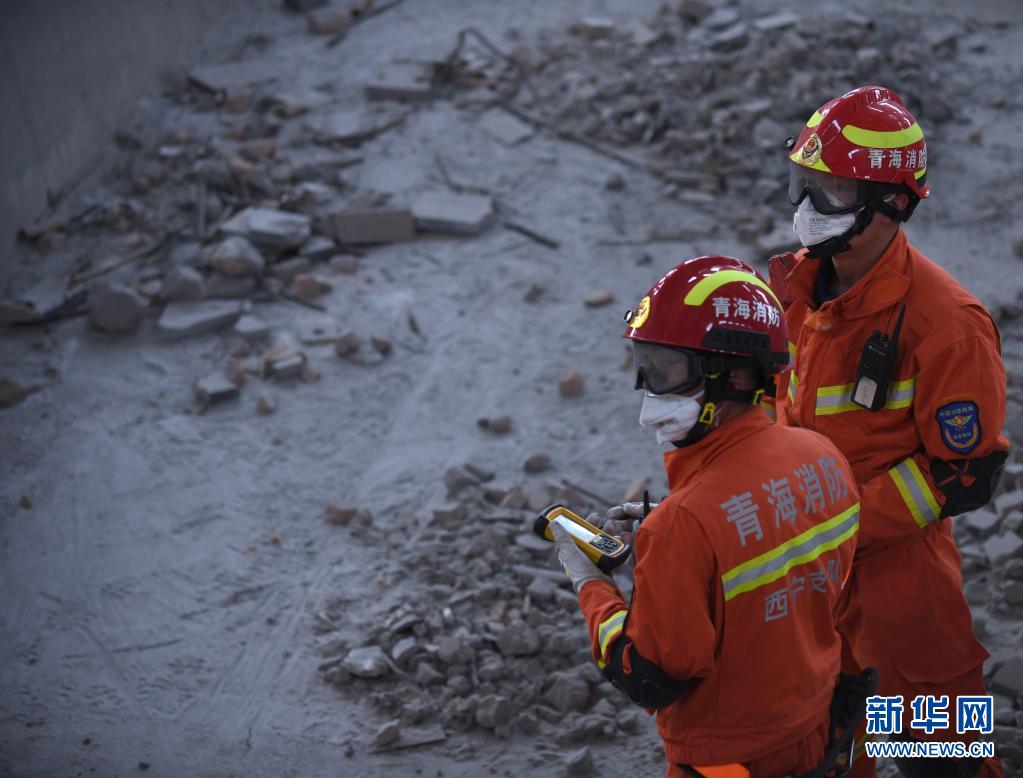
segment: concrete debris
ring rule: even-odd
[[[274,81],[279,75],[279,68],[269,60],[262,59],[213,65],[204,65],[194,68],[188,75],[189,80],[208,92],[225,94],[238,93],[243,89],[258,83]]]
[[[563,374],[559,380],[559,391],[562,397],[570,398],[580,396],[584,390],[584,378],[578,371],[570,371]]]
[[[313,300],[329,292],[332,288],[331,284],[325,279],[317,275],[310,273],[302,273],[294,277],[289,288],[289,293],[298,298],[305,300]]]
[[[390,745],[398,741],[401,736],[401,721],[396,719],[382,725],[376,732],[373,739],[374,745],[381,747]]]
[[[447,491],[448,497],[455,497],[463,490],[469,487],[479,485],[480,479],[470,472],[464,467],[452,466],[445,472],[444,481]]]
[[[967,527],[976,534],[985,537],[996,530],[1001,521],[1001,517],[997,513],[986,508],[981,508],[958,517],[954,520]]]
[[[993,507],[996,513],[1000,516],[1004,517],[1014,510],[1023,508],[1023,489],[1018,489],[1001,494],[995,498]]]
[[[348,654],[342,664],[343,668],[353,675],[363,678],[377,678],[387,675],[390,671],[390,662],[382,649],[377,645],[353,649]]]
[[[272,352],[264,357],[264,373],[275,379],[282,380],[302,379],[306,371],[308,358],[304,352],[295,352],[288,349],[280,349]]]
[[[201,407],[206,407],[237,398],[240,394],[239,387],[225,377],[223,373],[218,372],[206,376],[195,383],[194,389],[196,398]]]
[[[170,269],[165,276],[162,283],[159,296],[166,301],[199,301],[205,296],[205,288],[202,275],[193,267],[186,265],[178,265]]]
[[[183,337],[212,332],[231,326],[241,315],[244,306],[238,302],[209,301],[192,303],[182,302],[169,303],[165,308],[157,324],[158,330],[165,335],[173,337]]]
[[[307,20],[309,32],[318,35],[335,35],[345,32],[351,24],[351,17],[348,11],[329,7],[315,9],[307,15]]]
[[[623,24],[620,31],[630,38],[633,44],[641,48],[645,48],[660,39],[663,36],[653,30],[645,24],[638,20],[633,19]]]
[[[1002,664],[990,679],[988,685],[991,692],[1004,694],[1015,700],[1023,691],[1023,658],[1014,656]]]
[[[88,312],[90,324],[99,331],[111,333],[124,333],[131,332],[138,328],[148,309],[148,300],[131,288],[121,285],[98,285],[89,290],[88,303]]]
[[[740,21],[740,17],[739,12],[731,8],[718,7],[711,13],[702,20],[702,26],[710,30],[722,30],[732,26]]]
[[[426,687],[441,684],[445,682],[446,676],[437,671],[435,667],[428,662],[423,661],[418,664],[415,677],[416,682],[419,686]]]
[[[614,301],[614,293],[606,289],[594,292],[585,298],[584,303],[587,307],[593,308],[598,307],[602,307],[609,304]]]
[[[388,243],[412,240],[416,237],[415,224],[411,212],[406,209],[375,209],[371,210],[348,210],[335,213],[330,217],[330,224],[333,236],[339,243],[354,245]]]
[[[209,263],[212,268],[227,276],[238,277],[257,277],[263,275],[265,264],[264,256],[245,237],[233,236],[226,239],[219,244],[213,254]]]
[[[256,244],[276,249],[296,249],[303,245],[311,236],[311,219],[307,215],[265,208],[246,208],[238,213],[222,226],[221,230],[226,234],[244,237]]]
[[[247,314],[238,318],[234,325],[234,334],[254,340],[257,340],[270,334],[270,325],[257,316],[251,314]]]
[[[357,272],[359,265],[359,259],[356,255],[350,254],[340,254],[330,258],[328,265],[331,270],[337,273],[349,275]]]
[[[447,736],[442,726],[438,724],[429,724],[421,726],[402,726],[399,739],[386,746],[378,746],[378,750],[386,751],[437,743],[444,742]]]
[[[1010,559],[1023,557],[1023,538],[1012,532],[1005,532],[991,537],[983,544],[984,553],[993,565],[1000,565]]]
[[[300,326],[299,341],[304,345],[320,345],[336,343],[340,335],[338,323],[333,319],[317,319],[305,322]]]
[[[445,636],[438,641],[437,648],[437,657],[444,663],[448,665],[458,665],[465,664],[471,661],[475,658],[475,653],[470,645],[460,638],[452,636]]]
[[[544,472],[550,470],[552,465],[550,457],[545,453],[538,453],[529,457],[524,463],[523,468],[526,473],[533,474]]]
[[[479,702],[475,714],[475,720],[478,725],[487,729],[493,729],[509,724],[516,713],[516,708],[508,698],[500,695],[490,695],[483,697]]]
[[[577,23],[571,27],[571,32],[577,35],[591,39],[607,38],[615,31],[616,27],[615,21],[607,17],[589,16],[582,19]]]
[[[399,666],[403,665],[418,651],[418,641],[416,637],[412,636],[408,636],[398,641],[391,650],[391,657]]]
[[[276,263],[270,269],[270,274],[279,279],[285,284],[290,284],[294,279],[298,275],[310,272],[312,269],[312,263],[309,258],[300,256]]]
[[[423,231],[457,235],[473,235],[478,234],[488,227],[494,219],[493,198],[487,195],[467,194],[459,194],[441,191],[425,192],[417,198],[412,207],[412,216],[418,229]]]
[[[564,757],[564,762],[566,770],[570,775],[590,776],[595,774],[595,766],[593,758],[588,747],[584,747],[568,752]]]
[[[327,237],[319,235],[313,235],[303,243],[298,252],[299,257],[311,262],[327,260],[337,251],[337,245],[333,240]]]
[[[493,108],[484,113],[479,120],[479,125],[482,129],[501,143],[507,146],[514,146],[530,138],[534,132],[532,126],[523,122],[515,116],[500,108]]]
[[[214,272],[207,280],[205,285],[206,297],[213,299],[241,299],[248,298],[254,294],[258,287],[256,279],[249,276],[234,277]]]
[[[549,675],[547,686],[543,696],[547,702],[563,713],[586,710],[589,705],[591,693],[589,684],[575,673],[568,671],[559,671]]]
[[[264,395],[259,395],[257,399],[256,407],[259,414],[264,416],[272,414],[276,411],[276,405],[274,401]]]
[[[749,41],[748,27],[744,23],[740,22],[707,37],[707,45],[713,51],[721,53],[733,52],[745,46]]]
[[[432,68],[414,64],[391,64],[382,69],[365,85],[365,93],[369,100],[399,100],[418,101],[429,100],[433,97]]]
[[[699,22],[711,14],[715,9],[716,3],[711,0],[677,0],[676,8],[679,15],[690,22]]]
[[[508,624],[497,637],[497,645],[502,654],[510,657],[535,655],[541,649],[541,641],[534,628],[522,621],[516,620]],[[549,550],[551,545],[533,536],[538,543],[544,543],[545,549]]]
[[[799,22],[799,17],[793,13],[785,12],[781,12],[757,18],[753,23],[754,28],[760,32],[772,32],[796,26]]]

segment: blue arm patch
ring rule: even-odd
[[[935,414],[935,418],[939,426],[942,439],[948,448],[959,454],[967,454],[973,451],[981,440],[982,432],[979,416],[979,409],[976,403],[964,400],[950,403],[940,407]]]

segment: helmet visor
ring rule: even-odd
[[[808,195],[814,208],[818,213],[827,215],[853,212],[862,208],[872,191],[868,183],[853,179],[838,176],[791,163],[788,193],[790,203],[797,207]]]
[[[703,378],[702,359],[698,354],[681,349],[638,341],[633,341],[634,364],[637,370],[636,389],[645,389],[655,395],[684,392],[694,389]]]

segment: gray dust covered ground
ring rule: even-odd
[[[655,497],[666,489],[654,438],[640,430],[621,334],[623,312],[674,262],[708,251],[758,260],[792,244],[781,144],[823,100],[862,83],[881,82],[903,94],[929,134],[931,195],[907,228],[912,240],[972,289],[998,315],[1010,380],[1008,435],[1023,442],[1023,235],[1013,221],[1021,195],[1023,13],[1016,2],[882,4],[826,2],[799,17],[772,3],[617,4],[599,0],[554,4],[411,0],[355,25],[336,47],[272,0],[260,0],[246,19],[224,19],[222,48],[152,87],[85,178],[5,261],[1,292],[5,318],[36,318],[63,302],[64,317],[3,329],[0,497],[0,772],[12,775],[299,775],[662,774],[665,765],[651,721],[598,677],[570,591],[544,546],[525,532],[536,507],[557,498],[587,510],[648,484]],[[1023,466],[1016,452],[994,506],[955,521],[978,630],[992,653],[989,680],[997,694],[997,740],[1013,771],[1023,764],[1021,625],[1023,598]],[[393,61],[413,69],[437,62],[432,99],[395,101],[387,88],[364,90]],[[481,196],[495,214],[456,224],[429,215],[422,194]],[[413,203],[421,232],[407,241],[358,246],[366,209],[390,209],[389,235],[408,233]],[[207,321],[201,333],[173,332],[184,314]],[[465,27],[474,27],[510,60],[471,34],[450,58]],[[498,101],[519,112],[522,127],[492,109]],[[297,214],[242,214],[249,205]]]

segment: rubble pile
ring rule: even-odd
[[[317,629],[323,635],[321,675],[353,699],[367,700],[383,717],[415,732],[427,722],[448,732],[483,729],[503,738],[547,730],[558,744],[569,744],[636,731],[642,713],[623,704],[624,698],[602,678],[591,657],[589,639],[569,580],[556,564],[552,545],[531,533],[536,514],[552,502],[564,502],[580,510],[595,507],[596,500],[571,485],[538,478],[552,467],[545,455],[535,455],[524,462],[523,471],[534,476],[534,486],[495,487],[494,475],[469,465],[449,469],[444,477],[449,503],[435,509],[409,545],[405,567],[416,574],[416,593],[365,630],[362,642],[335,641],[331,635],[344,618],[344,603],[329,604],[318,614]],[[628,571],[616,574],[625,592],[632,588]],[[401,738],[382,743],[378,732],[376,747],[394,746]],[[328,520],[334,523],[339,511],[331,505]]]

